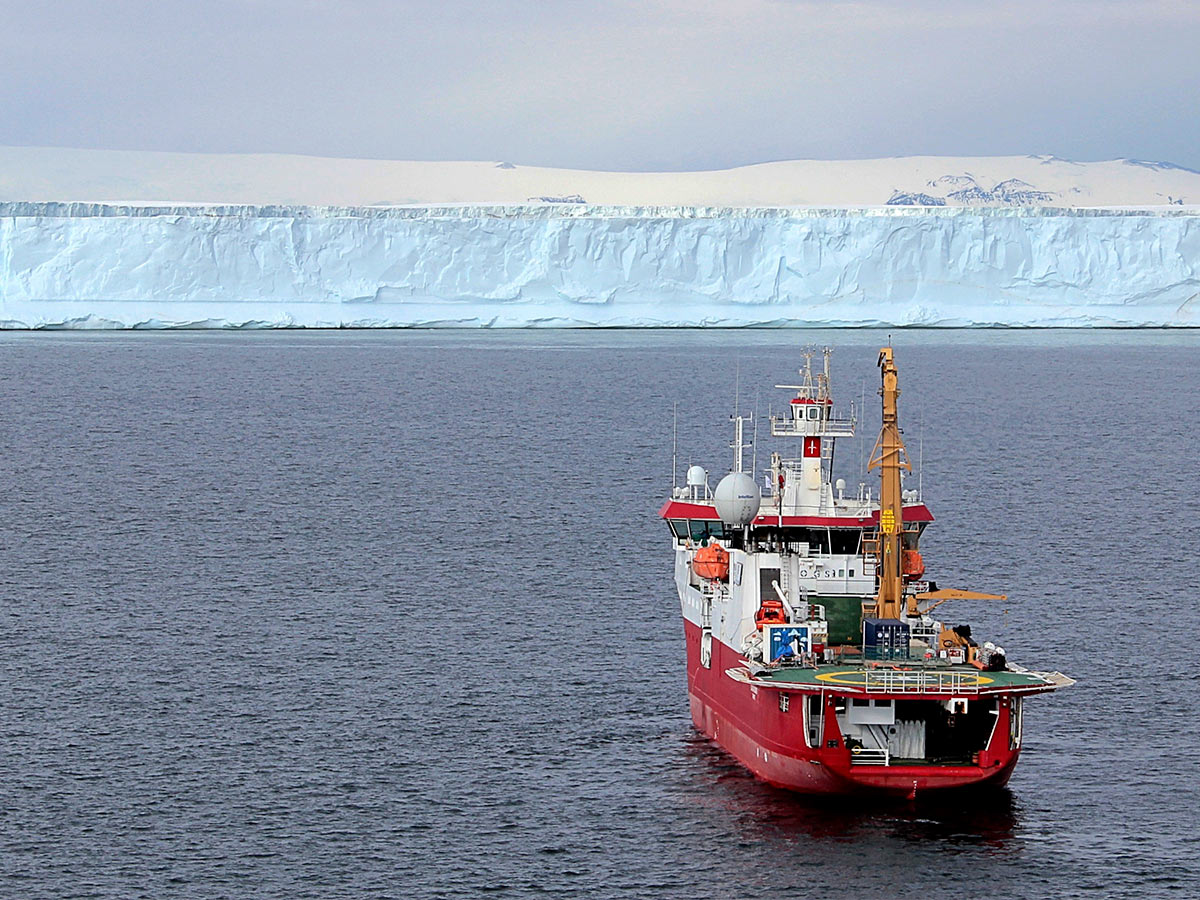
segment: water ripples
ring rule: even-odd
[[[940,581],[1012,594],[1004,608],[976,605],[961,611],[1024,662],[1058,667],[1081,679],[1078,688],[1028,703],[1026,752],[1009,791],[971,799],[875,805],[794,797],[761,784],[689,728],[667,532],[653,516],[670,471],[671,401],[680,399],[680,451],[716,469],[730,456],[724,427],[739,367],[743,402],[768,406],[757,386],[783,381],[799,362],[791,333],[7,336],[0,344],[3,584],[1,893],[10,896],[727,897],[835,892],[867,897],[1197,895],[1197,707],[1192,638],[1194,563],[1179,541],[1197,508],[1192,493],[1195,344],[1171,335],[1120,336],[904,333],[899,349],[909,446],[923,433],[926,496],[938,519],[922,549]],[[879,334],[836,333],[835,393],[871,396]],[[853,485],[860,447],[839,449],[839,472]],[[1097,379],[1122,386],[1120,404],[1083,388]]]

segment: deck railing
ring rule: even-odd
[[[863,688],[866,692],[901,693],[962,694],[979,692],[979,677],[975,672],[943,671],[926,669],[914,670],[880,669],[865,669]]]
[[[829,418],[816,420],[794,419],[788,416],[770,416],[771,435],[779,437],[819,436],[824,437],[853,437],[857,422],[853,416],[831,414]]]
[[[890,754],[887,748],[876,748],[856,747],[851,752],[851,763],[857,765],[865,765],[888,766],[890,762]]]

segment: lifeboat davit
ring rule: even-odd
[[[720,581],[727,580],[729,571],[729,553],[717,543],[711,543],[697,550],[692,562],[692,568],[696,575],[709,580]]]

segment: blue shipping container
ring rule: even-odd
[[[897,619],[864,619],[863,624],[863,649],[865,658],[880,659],[907,658],[909,653],[910,629],[907,624]]]

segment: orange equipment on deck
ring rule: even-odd
[[[920,578],[925,572],[925,566],[921,555],[919,551],[914,549],[904,549],[902,553],[902,572],[905,577]]]
[[[717,581],[723,581],[728,578],[729,568],[729,553],[717,543],[711,543],[696,552],[692,562],[692,568],[696,575],[702,578]]]
[[[764,624],[786,624],[788,620],[782,604],[778,599],[765,599],[755,615],[756,626],[760,631]]]

